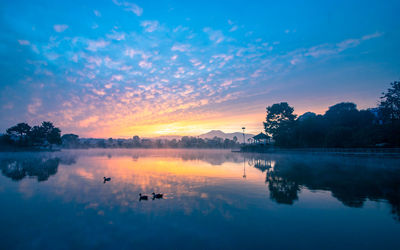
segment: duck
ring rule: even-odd
[[[140,196],[139,201],[144,200],[148,200],[148,196],[146,195],[142,195],[140,192],[139,196],[139,198]]]
[[[111,179],[112,178],[108,177],[109,178],[103,177],[104,181],[104,183],[108,181],[111,181]]]
[[[153,192],[152,194],[153,196],[153,200],[156,199],[162,199],[163,198],[163,194],[159,193],[157,194]]]

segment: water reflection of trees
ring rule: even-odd
[[[36,177],[39,182],[48,180],[50,176],[57,174],[59,164],[71,165],[76,162],[74,157],[61,157],[63,158],[56,157],[39,156],[35,157],[20,157],[0,159],[0,169],[3,175],[15,181],[19,181],[27,177]]]
[[[273,161],[262,159],[252,159],[253,166],[262,171],[266,171],[266,180],[270,193],[270,198],[278,203],[287,204],[291,204],[298,199],[298,194],[302,185],[310,190],[326,190],[331,192],[333,196],[347,206],[354,207],[362,207],[367,199],[372,200],[386,200],[391,206],[392,212],[396,219],[400,219],[400,168],[398,168],[398,161],[394,160],[379,159],[373,160],[367,159],[335,158],[299,157],[292,157],[276,157]]]

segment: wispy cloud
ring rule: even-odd
[[[152,63],[144,60],[143,60],[139,62],[139,66],[144,69],[148,69],[152,68]]]
[[[21,45],[30,45],[30,41],[26,40],[18,40],[18,43]]]
[[[102,39],[98,40],[89,40],[88,43],[87,50],[94,51],[94,52],[101,48],[102,48],[106,47],[109,43],[109,42]]]
[[[125,55],[130,57],[131,58],[132,58],[136,55],[141,54],[141,52],[133,49],[131,48],[129,48],[125,50]]]
[[[98,121],[99,119],[99,117],[97,116],[91,116],[85,119],[80,121],[79,124],[80,127],[87,127],[92,124]]]
[[[381,32],[377,32],[370,34],[366,35],[361,38],[363,40],[367,40],[379,37],[383,35],[385,33]]]
[[[266,105],[271,96],[265,96],[273,88],[279,88],[288,82],[285,78],[295,71],[307,74],[314,63],[322,67],[346,59],[352,51],[368,52],[371,46],[384,45],[383,39],[377,39],[384,34],[373,30],[363,36],[339,39],[343,34],[333,31],[331,35],[324,37],[314,34],[300,23],[293,27],[287,23],[274,27],[267,22],[254,24],[232,21],[213,23],[199,11],[188,18],[175,10],[167,13],[178,16],[174,20],[158,16],[152,11],[143,16],[143,10],[131,0],[114,0],[114,3],[87,4],[86,12],[89,16],[67,17],[68,24],[53,24],[67,22],[50,18],[58,13],[46,17],[50,24],[49,29],[27,28],[17,23],[17,18],[5,21],[16,22],[11,42],[0,45],[2,52],[7,50],[14,59],[2,65],[4,73],[10,69],[11,74],[3,74],[0,104],[13,103],[14,112],[0,108],[2,115],[24,119],[15,112],[23,109],[26,117],[46,116],[50,120],[62,125],[63,131],[75,132],[83,136],[132,136],[134,132],[147,137],[165,125],[181,120],[192,126],[194,117],[203,117],[205,121],[211,116],[221,116],[225,122],[229,112],[226,105],[229,101],[229,110],[242,115],[256,106],[251,112],[263,113],[262,105]],[[159,8],[159,4],[149,1],[145,5]],[[10,76],[21,76],[14,83]],[[233,123],[239,124],[243,121],[242,117]],[[44,99],[35,99],[38,94]],[[308,38],[318,36],[314,41]],[[296,27],[298,32],[292,35]],[[371,55],[365,53],[364,58]],[[22,13],[18,18],[23,19]]]
[[[189,44],[175,44],[171,47],[171,51],[176,51],[185,52],[189,50],[190,46]]]
[[[42,100],[38,98],[33,98],[32,103],[29,104],[27,108],[28,112],[33,115],[37,114],[38,109],[42,106]]]
[[[122,1],[120,2],[116,0],[113,0],[113,1],[117,6],[121,6],[124,7],[124,10],[131,12],[138,16],[141,16],[143,12],[143,9],[134,3],[129,2],[125,1]]]
[[[304,54],[305,56],[309,56],[317,58],[319,57],[337,54],[345,50],[359,46],[361,42],[382,36],[383,33],[377,32],[372,34],[366,35],[360,38],[348,39],[342,41],[335,44],[328,44],[328,43],[315,46],[312,47],[306,50]]]
[[[213,41],[218,44],[219,43],[223,42],[226,38],[223,34],[222,31],[218,30],[214,30],[208,27],[207,27],[203,29],[204,32],[208,34],[210,40]]]
[[[237,30],[239,28],[237,27],[239,26],[236,25],[232,26],[230,30],[229,31],[229,32],[233,32]]]
[[[158,29],[159,26],[159,22],[158,21],[154,21],[146,20],[141,22],[141,26],[144,27],[146,32],[153,32]]]
[[[101,17],[101,15],[100,11],[96,10],[93,10],[93,11],[95,15],[95,16],[100,17]]]
[[[105,35],[107,36],[107,38],[119,41],[124,40],[125,40],[125,35],[126,37],[125,33],[121,32],[118,32],[114,31],[110,34]]]
[[[60,33],[66,31],[64,30],[68,29],[69,26],[65,24],[57,24],[53,26],[53,27],[55,31]]]

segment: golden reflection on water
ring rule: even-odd
[[[27,200],[45,194],[52,199],[60,199],[66,204],[70,203],[82,205],[84,210],[96,211],[100,217],[115,209],[122,211],[131,211],[135,209],[144,213],[153,210],[159,212],[174,209],[182,209],[185,214],[190,214],[195,210],[207,213],[218,210],[221,214],[226,214],[223,204],[229,204],[240,207],[244,204],[234,195],[223,196],[224,192],[245,194],[252,192],[267,199],[266,193],[265,173],[261,173],[258,169],[249,166],[247,161],[241,155],[233,154],[228,151],[206,151],[174,150],[142,151],[102,150],[95,151],[64,152],[59,157],[73,160],[61,160],[56,173],[40,184],[30,178],[25,178],[17,183],[19,191]],[[139,193],[150,195],[153,192],[165,194],[164,199],[159,201],[139,202]],[[103,183],[103,176],[111,177],[111,182]],[[242,178],[245,170],[246,178]]]
[[[108,157],[106,156],[98,156],[94,157],[83,157],[78,160],[76,167],[70,166],[61,169],[59,174],[60,178],[65,178],[70,179],[74,176],[78,176],[88,182],[101,182],[104,176],[112,178],[111,182],[104,184],[110,186],[131,185],[143,192],[150,192],[154,191],[172,193],[188,193],[193,186],[206,185],[210,185],[226,181],[238,181],[257,182],[261,184],[265,182],[265,176],[261,174],[257,169],[251,168],[244,169],[243,163],[229,162],[222,163],[221,165],[213,165],[201,160],[184,160],[179,158],[169,157],[141,157],[137,159],[127,156]],[[243,181],[243,172],[246,171],[246,179]],[[203,198],[207,195],[203,194],[199,196]]]

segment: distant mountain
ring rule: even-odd
[[[239,142],[243,142],[243,133],[239,132],[229,133],[224,133],[223,131],[219,130],[212,130],[204,134],[199,135],[199,137],[204,139],[206,138],[210,138],[210,139],[215,137],[226,138],[232,140],[234,136],[236,136]],[[247,140],[247,139],[254,136],[253,134],[245,134],[246,142]]]

